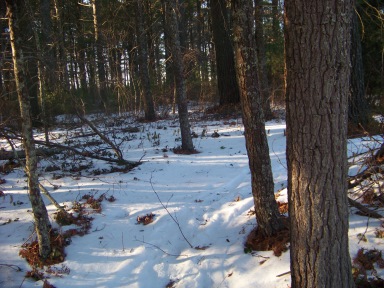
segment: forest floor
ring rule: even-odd
[[[0,287],[42,287],[45,280],[55,287],[138,287],[142,288],[181,287],[290,287],[290,265],[289,248],[278,257],[271,251],[251,251],[244,246],[247,236],[256,226],[243,126],[240,116],[214,117],[197,111],[191,114],[191,128],[195,135],[194,144],[199,153],[190,155],[176,154],[171,150],[181,144],[177,117],[173,116],[151,123],[139,122],[129,115],[115,115],[93,114],[87,118],[121,150],[126,160],[140,161],[140,165],[133,168],[86,157],[91,154],[115,159],[112,150],[90,127],[69,116],[58,117],[56,126],[49,133],[52,142],[70,146],[87,153],[80,156],[72,152],[62,152],[49,157],[39,157],[40,182],[66,210],[74,216],[81,214],[93,219],[87,228],[75,225],[61,226],[57,224],[57,208],[43,196],[53,225],[58,234],[85,228],[84,233],[70,232],[74,235],[66,240],[64,262],[37,270],[38,281],[25,277],[32,268],[18,253],[35,239],[31,207],[28,199],[26,178],[22,166],[7,170],[10,161],[0,160],[1,173],[0,178]],[[384,245],[384,219],[375,219],[356,214],[357,208],[350,207],[349,247],[355,274],[363,279],[379,281],[384,278],[384,261],[381,256]],[[277,199],[283,207],[287,200],[287,185],[285,120],[277,119],[266,123]],[[379,201],[384,192],[381,174],[350,190],[350,197],[384,215],[383,203]],[[351,176],[359,173],[367,163],[365,155],[371,155],[383,137],[365,137],[348,140],[348,151]],[[0,138],[0,149],[10,150],[9,142]],[[36,131],[36,139],[44,140],[44,134]],[[15,141],[15,147],[20,148],[21,144]]]

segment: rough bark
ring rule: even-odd
[[[215,46],[215,52],[217,72],[217,81],[220,105],[231,104],[235,104],[240,102],[239,90],[236,78],[234,55],[232,44],[230,37],[230,32],[228,11],[225,0],[211,0],[211,15],[212,23],[213,39]]]
[[[351,71],[350,94],[350,98],[348,104],[348,117],[350,121],[357,125],[360,124],[364,126],[368,123],[368,116],[369,110],[367,101],[365,97],[364,76],[364,71],[362,53],[362,49],[360,32],[359,23],[357,12],[354,11],[352,19],[351,40],[351,63],[352,67]]]
[[[170,45],[170,49],[172,54],[174,77],[175,77],[176,99],[178,110],[182,143],[182,149],[190,152],[194,151],[193,141],[192,140],[189,121],[188,114],[188,106],[186,92],[186,84],[185,84],[183,56],[182,57],[179,35],[178,23],[176,15],[177,0],[165,0],[166,10],[166,17],[167,27]]]
[[[284,228],[274,196],[274,185],[264,120],[264,116],[257,72],[256,43],[252,33],[254,25],[253,18],[253,9],[252,0],[232,0],[234,35],[236,72],[239,85],[242,110],[245,133],[246,146],[248,155],[252,181],[252,190],[258,227],[260,233],[266,236],[271,236],[276,234]]]
[[[23,143],[26,155],[26,171],[28,178],[29,197],[31,202],[35,224],[36,233],[38,238],[39,250],[39,254],[43,259],[47,258],[51,250],[49,232],[51,228],[48,214],[40,193],[37,172],[37,160],[33,135],[32,130],[32,124],[30,110],[30,101],[27,87],[25,84],[25,73],[23,52],[21,48],[20,30],[18,25],[17,2],[19,1],[6,0],[8,21],[10,32],[15,79],[19,103],[22,122],[22,129]]]
[[[348,242],[347,156],[346,149],[348,95],[350,74],[350,39],[352,0],[343,1],[329,0],[320,1],[312,0],[285,0],[285,27],[287,139],[288,181],[289,210],[291,235],[291,267],[292,287],[353,287]]]
[[[264,111],[265,119],[268,120],[272,119],[272,113],[270,105],[270,99],[271,93],[269,85],[269,81],[267,75],[267,61],[265,48],[264,23],[263,24],[264,13],[263,0],[254,0],[255,4],[255,25],[256,49],[258,61],[258,67],[260,86],[260,91],[262,99],[262,103]]]
[[[145,119],[148,121],[154,121],[156,118],[152,94],[151,85],[148,67],[148,51],[147,42],[148,44],[147,33],[145,29],[144,30],[145,18],[144,7],[145,3],[141,0],[136,0],[136,15],[137,35],[138,43],[139,65],[139,72],[142,90],[143,99],[144,105]]]

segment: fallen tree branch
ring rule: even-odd
[[[65,211],[63,206],[59,205],[59,203],[54,199],[46,188],[39,182],[39,187],[42,192],[51,202],[55,207],[66,214],[68,213]]]
[[[384,217],[380,214],[374,211],[373,211],[365,206],[352,199],[348,197],[348,201],[350,205],[358,209],[364,216],[368,216],[369,217],[379,219],[377,218],[382,218]]]
[[[48,156],[52,155],[57,154],[63,151],[71,151],[78,155],[85,157],[104,161],[109,162],[116,163],[120,165],[129,165],[133,168],[139,165],[141,162],[132,161],[121,159],[116,159],[100,156],[96,154],[92,153],[88,151],[81,151],[73,147],[63,145],[56,143],[51,142],[50,141],[48,145],[45,141],[35,140],[34,143],[43,146],[48,146],[52,149],[47,148],[44,149],[40,148],[36,150],[40,152],[40,156]],[[0,160],[7,160],[13,157],[14,152],[8,151],[0,151]],[[26,153],[22,150],[16,152],[19,158],[24,158]],[[16,135],[11,138],[21,141],[21,136]],[[4,157],[8,156],[9,158],[1,159],[4,155]],[[53,150],[52,148],[57,148]]]
[[[101,133],[93,123],[81,115],[81,113],[77,112],[77,115],[81,121],[82,121],[88,125],[102,140],[110,146],[115,153],[117,157],[120,161],[124,161],[122,153],[120,149],[109,139],[102,133]]]
[[[348,182],[348,189],[354,188],[361,184],[364,180],[369,179],[372,175],[380,173],[384,173],[384,169],[380,166],[372,166],[357,174],[353,176],[349,177]]]
[[[21,159],[22,159],[26,157],[25,152],[24,150],[13,150],[15,151],[0,150],[0,160]],[[48,148],[37,148],[36,151],[36,155],[39,156],[51,156],[59,153],[63,151],[61,150],[56,150]]]

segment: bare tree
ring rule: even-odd
[[[8,22],[10,33],[15,79],[19,103],[22,122],[22,129],[23,143],[26,155],[26,164],[25,168],[28,177],[29,195],[32,207],[38,240],[39,248],[39,255],[44,259],[48,257],[51,251],[50,240],[50,231],[51,227],[46,208],[40,194],[37,172],[37,158],[32,130],[32,126],[28,88],[25,84],[25,61],[21,47],[22,43],[20,36],[20,28],[18,24],[19,12],[18,7],[22,1],[6,0]]]
[[[290,247],[292,287],[354,287],[348,243],[347,159],[346,141],[347,137],[348,99],[350,80],[350,42],[353,1],[321,0],[285,0],[286,82],[288,183],[289,209],[291,237]]]

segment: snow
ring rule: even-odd
[[[276,277],[290,270],[289,250],[277,258],[271,251],[244,253],[245,238],[256,225],[255,216],[248,213],[253,207],[250,178],[241,119],[194,121],[191,129],[200,136],[194,139],[194,145],[200,153],[191,155],[177,155],[168,149],[180,145],[180,133],[175,119],[158,121],[154,123],[135,123],[127,117],[122,122],[124,127],[137,125],[141,131],[137,133],[121,133],[120,126],[107,127],[110,119],[101,122],[106,124],[104,132],[116,142],[121,144],[125,159],[139,161],[143,163],[127,173],[113,173],[94,176],[91,171],[107,169],[112,165],[96,160],[80,160],[73,156],[62,159],[40,161],[41,182],[58,202],[69,208],[85,194],[115,196],[116,202],[102,201],[102,213],[91,213],[94,220],[89,234],[73,237],[70,245],[65,248],[66,258],[62,264],[55,265],[56,269],[69,268],[69,274],[49,275],[49,282],[56,287],[165,287],[173,280],[176,287],[290,287],[290,274]],[[15,265],[23,270],[18,272],[8,266],[0,265],[0,287],[42,287],[42,281],[35,282],[24,277],[26,271],[31,270],[26,261],[18,256],[22,244],[29,240],[33,232],[33,223],[27,194],[25,174],[20,167],[7,175],[0,175],[6,182],[0,186],[5,195],[0,198],[0,264]],[[280,202],[287,202],[287,176],[285,150],[284,121],[271,121],[266,124],[276,192]],[[381,225],[381,221],[356,215],[351,211],[349,232],[351,258],[362,247],[370,249],[383,247],[384,239],[376,238],[374,232]],[[43,172],[46,166],[55,164],[60,167],[65,160],[67,166],[87,163],[92,165],[80,174],[61,171]],[[368,139],[355,139],[348,144],[350,155],[361,152]],[[137,217],[150,213],[155,215],[154,221],[146,226],[137,224]],[[56,141],[64,141],[65,129],[59,129],[49,132]],[[54,206],[44,197],[53,222]],[[359,241],[358,233],[366,235],[367,242]],[[7,142],[0,140],[0,147],[9,149]],[[209,137],[215,130],[220,134],[219,138]],[[87,130],[86,126],[77,128],[77,132]],[[383,271],[378,268],[378,275],[384,276]],[[36,138],[43,139],[43,135],[36,133]],[[75,141],[83,141],[87,138],[80,138]],[[359,169],[355,164],[354,173]],[[62,178],[52,176],[62,174]],[[54,191],[53,185],[60,187]],[[119,141],[125,136],[126,141]]]

